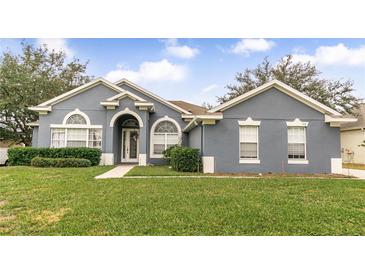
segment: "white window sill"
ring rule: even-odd
[[[292,159],[294,160],[288,160],[288,164],[308,164],[308,160],[296,160]]]
[[[260,160],[258,159],[240,159],[239,162],[241,164],[260,164]]]
[[[150,158],[157,158],[155,159],[159,158],[163,158],[163,155],[152,155],[154,154],[150,155]]]

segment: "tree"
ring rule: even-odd
[[[213,106],[215,105],[210,104],[212,103],[207,102],[203,102],[201,105],[201,107],[205,108],[209,110],[215,107]]]
[[[324,104],[342,113],[352,113],[359,103],[359,99],[352,95],[353,87],[353,82],[349,80],[344,81],[340,80],[336,80],[320,79],[321,72],[313,65],[309,62],[305,63],[294,61],[292,55],[287,55],[281,59],[278,63],[273,65],[267,57],[255,69],[246,69],[242,72],[237,73],[235,78],[238,83],[237,85],[228,85],[229,92],[225,95],[217,98],[219,103],[223,103],[262,85],[274,79],[282,81],[295,89]]]
[[[15,55],[9,51],[3,53],[0,57],[0,138],[9,140],[27,145],[31,144],[32,129],[26,124],[38,120],[38,114],[32,111],[28,110],[28,106],[34,106],[81,85],[91,80],[91,77],[86,75],[87,62],[83,64],[76,58],[66,63],[66,53],[62,51],[49,50],[45,45],[39,47],[35,47],[29,44],[22,42],[22,54]]]

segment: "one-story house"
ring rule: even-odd
[[[102,78],[98,78],[88,83],[29,109],[39,112],[39,121],[33,124],[33,147],[93,147],[102,149],[102,159],[101,164],[108,165],[123,163],[135,163],[141,165],[164,163],[163,151],[172,145],[179,144],[200,149],[205,172],[242,172],[341,173],[342,167],[340,137],[340,127],[343,123],[356,121],[356,119],[343,117],[340,113],[277,80],[272,81],[210,110],[182,101],[169,101],[134,83],[125,79],[112,83]]]

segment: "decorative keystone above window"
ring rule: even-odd
[[[287,121],[286,123],[288,127],[306,127],[308,126],[308,122],[303,122],[299,120],[301,119],[297,118],[293,121]]]
[[[245,120],[238,121],[238,124],[241,126],[260,126],[261,121],[255,121],[251,119],[253,118],[249,117]]]

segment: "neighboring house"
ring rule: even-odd
[[[352,163],[365,164],[365,147],[358,146],[365,140],[365,102],[358,107],[360,108],[356,111],[358,120],[359,121],[351,123],[347,123],[341,126],[341,149],[343,162],[348,163]]]
[[[279,81],[275,80],[210,110],[182,101],[168,101],[133,83],[124,79],[113,84],[100,78],[29,109],[39,112],[39,121],[33,124],[33,147],[96,147],[102,150],[102,164],[108,165],[134,161],[140,165],[165,163],[162,152],[171,145],[180,144],[200,149],[203,161],[204,172],[257,172],[334,173],[341,173],[341,152],[339,127],[343,123],[356,120],[344,117],[339,113]]]

